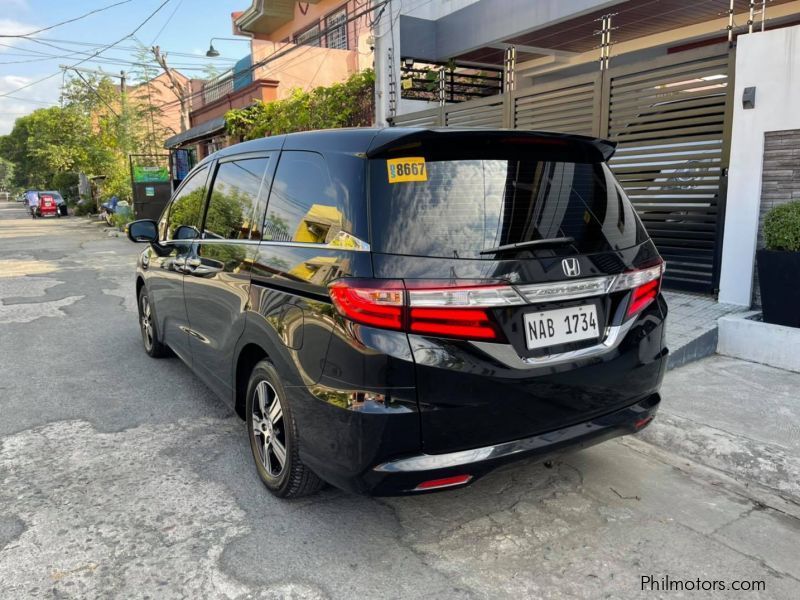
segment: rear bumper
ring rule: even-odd
[[[398,458],[378,464],[356,477],[331,477],[332,473],[325,473],[327,479],[339,487],[355,492],[381,496],[416,494],[437,490],[415,490],[423,482],[466,475],[470,476],[468,483],[472,483],[501,465],[514,461],[534,457],[540,460],[545,460],[566,451],[585,448],[612,438],[637,432],[649,424],[656,413],[660,402],[660,394],[654,393],[629,406],[590,420],[552,431],[500,444],[441,454],[428,454],[422,453]]]

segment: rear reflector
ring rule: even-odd
[[[466,484],[472,479],[472,475],[460,475],[444,478],[426,481],[421,483],[414,488],[413,491],[423,491],[451,487]]]
[[[643,428],[647,425],[652,421],[654,417],[652,415],[640,419],[635,422],[633,427],[637,430],[639,430]]]

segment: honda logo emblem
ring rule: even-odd
[[[568,277],[576,277],[580,275],[580,264],[576,258],[566,258],[562,260],[562,267],[564,274]]]

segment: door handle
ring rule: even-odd
[[[200,258],[189,258],[185,260],[183,272],[190,275],[203,276],[212,275],[223,270],[222,266],[218,267],[204,263]]]

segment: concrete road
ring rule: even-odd
[[[330,488],[312,498],[288,502],[275,499],[261,486],[253,469],[243,424],[176,359],[156,361],[142,353],[136,321],[132,271],[138,247],[83,219],[30,220],[16,204],[0,205],[0,598],[413,598],[574,598],[693,597],[796,598],[800,583],[798,505],[765,480],[751,486],[742,474],[699,461],[697,456],[629,437],[563,457],[552,469],[530,462],[512,465],[460,491],[412,498],[374,499],[349,495]],[[717,592],[642,591],[643,576],[664,586],[666,577],[685,586],[716,586]],[[669,380],[663,420],[669,425],[671,395],[691,395],[692,382],[676,377],[677,389]],[[759,403],[773,393],[769,386],[752,388],[750,402]],[[733,581],[753,582],[761,591],[730,592]],[[714,402],[714,390],[704,388],[703,402]]]

